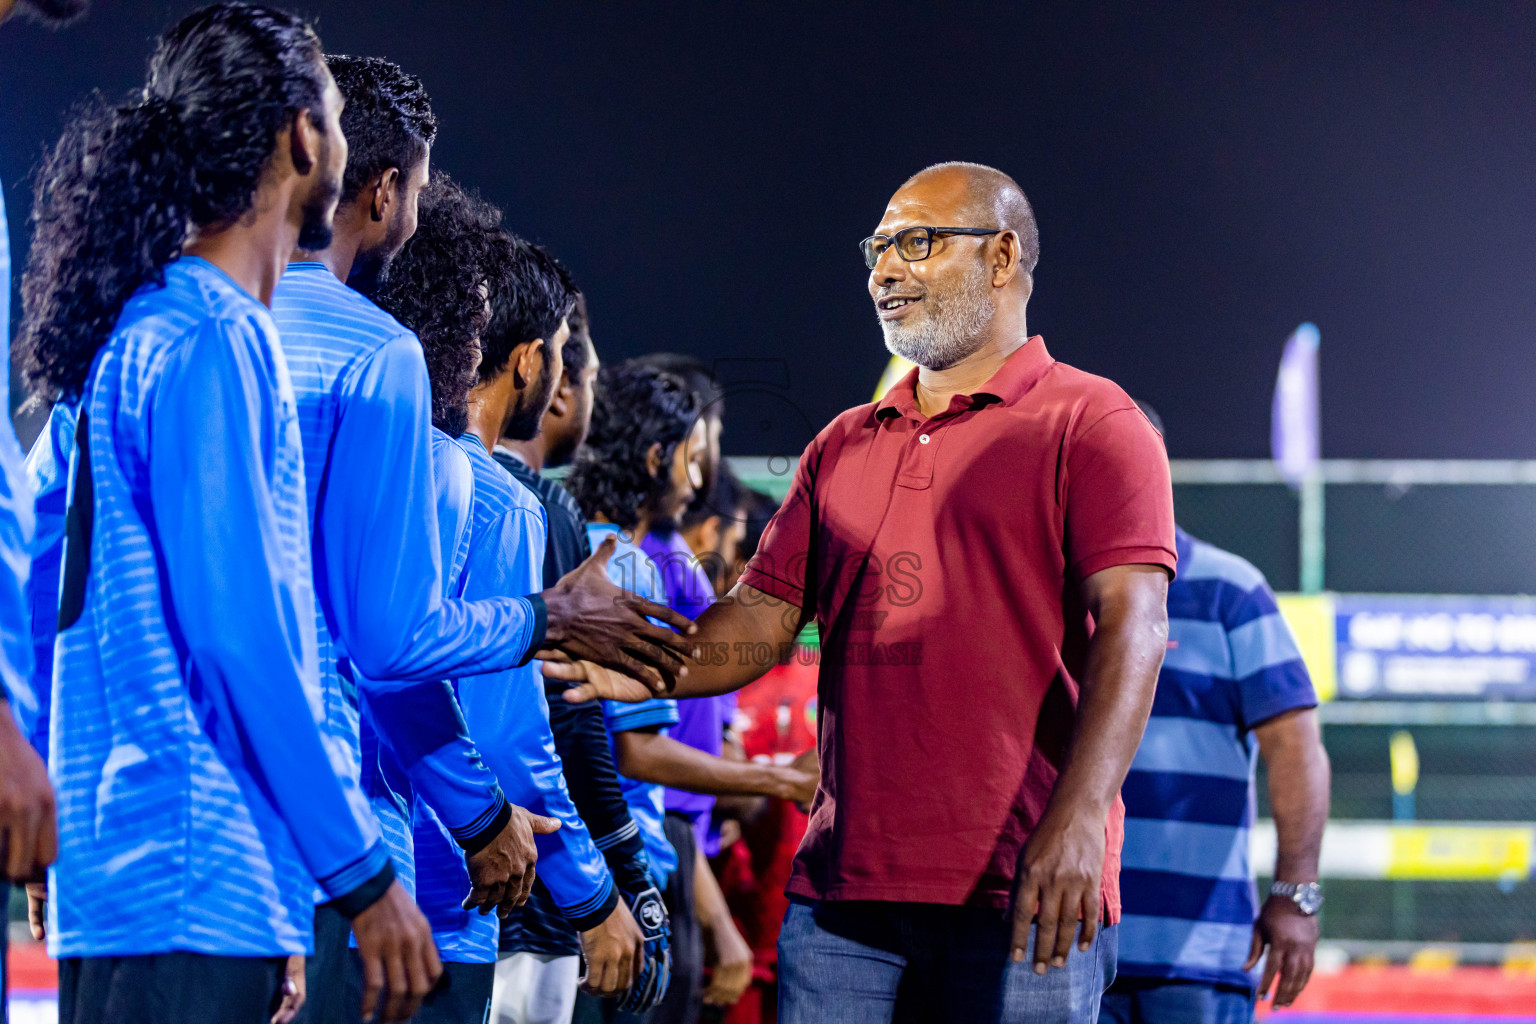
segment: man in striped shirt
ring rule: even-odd
[[[1244,559],[1176,531],[1179,576],[1168,589],[1169,640],[1150,721],[1124,786],[1126,829],[1121,878],[1123,904],[1118,979],[1103,1000],[1101,1021],[1120,1024],[1251,1021],[1255,994],[1263,996],[1278,977],[1275,1006],[1290,1005],[1308,980],[1318,935],[1318,854],[1328,811],[1328,761],[1320,739],[1315,694],[1299,650],[1261,573]],[[1255,754],[1265,759],[1278,842],[1274,892],[1259,906],[1249,854],[1249,833],[1254,821]],[[1149,419],[1162,431],[1155,413],[1143,405]]]

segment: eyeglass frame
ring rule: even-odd
[[[865,261],[867,269],[874,270],[885,250],[875,255],[872,260],[865,247],[869,243],[881,238],[887,242],[887,249],[895,249],[900,257],[906,262],[919,262],[930,257],[932,253],[932,241],[934,237],[942,235],[987,236],[1003,233],[1009,229],[986,229],[963,227],[946,227],[914,225],[899,230],[892,235],[872,235],[860,241],[859,247]],[[928,252],[915,259],[909,259],[901,252],[898,241],[903,234],[915,231],[923,231],[928,233]]]

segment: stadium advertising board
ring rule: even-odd
[[[1536,700],[1536,599],[1516,597],[1357,595],[1327,595],[1332,614],[1336,698],[1343,700]]]

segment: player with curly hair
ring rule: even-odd
[[[374,298],[421,336],[432,388],[433,424],[431,439],[445,596],[465,597],[475,484],[470,457],[454,439],[468,427],[467,394],[478,378],[480,337],[492,321],[488,296],[510,270],[510,246],[497,208],[463,189],[439,171],[422,195],[419,229],[393,265],[385,285]],[[452,984],[425,1008],[418,1020],[475,1023],[485,1018],[495,972],[493,943],[465,941],[478,930],[494,937],[496,922],[465,914],[460,895],[467,881],[463,863],[440,816],[418,798],[413,807],[412,822],[418,866],[418,900],[429,917]],[[503,687],[497,675],[478,675],[453,683],[453,690],[473,728],[477,744],[513,799],[557,816],[567,808],[545,806],[535,775],[543,710],[535,705],[539,689],[524,682]],[[551,776],[560,779],[560,765],[553,765]]]
[[[771,796],[806,803],[813,797],[818,776],[808,764],[777,765],[730,761],[671,736],[682,721],[676,701],[653,701],[643,704],[604,706],[614,733],[614,754],[634,815],[651,834],[652,859],[669,864],[665,896],[672,915],[673,989],[649,1019],[658,1023],[696,1020],[701,1002],[734,1004],[750,981],[751,953],[734,924],[706,860],[692,818],[666,808],[666,788],[690,794]],[[630,567],[626,586],[653,586],[677,609],[690,605],[685,592],[675,590],[676,565],[656,560],[673,556],[673,551],[648,544],[659,522],[675,522],[703,486],[711,452],[705,396],[678,375],[656,368],[651,359],[641,358],[601,370],[592,427],[567,484],[592,523],[593,537],[620,530],[632,541],[615,561]],[[708,990],[701,983],[708,953],[717,971]]]
[[[544,360],[545,335],[557,342],[572,298],[569,277],[548,254],[498,229],[486,235],[500,215],[446,182],[437,182],[423,213],[423,231],[396,263],[381,299],[409,322],[422,325],[441,425],[455,426],[465,404],[461,373],[471,360],[460,353],[468,345],[484,351],[474,397],[468,404],[470,429],[541,415],[549,400],[551,367]],[[543,691],[534,665],[461,676],[452,684],[481,751],[513,798],[563,822],[560,832],[539,838],[540,878],[572,928],[582,934],[592,989],[614,995],[630,987],[643,954],[643,937],[573,802],[554,745]],[[469,515],[468,541],[445,584],[466,598],[489,599],[544,587],[545,520],[535,498],[495,463],[478,431],[460,435],[456,446],[471,479],[465,488],[450,487],[445,475],[439,479],[439,513],[443,520]],[[475,994],[459,1020],[480,1020],[492,991],[498,955],[498,922],[465,914],[460,904],[463,871],[441,822],[418,801],[414,836],[419,868],[418,898],[433,924],[440,951],[462,992]],[[470,295],[492,312],[488,321],[480,320]],[[489,265],[489,275],[481,280],[474,268]]]
[[[422,83],[383,59],[333,56],[327,59],[346,102],[341,125],[352,143],[332,240],[324,249],[296,252],[274,294],[273,314],[291,370],[303,440],[328,732],[358,761],[360,776],[408,888],[416,884],[409,808],[418,800],[436,815],[455,854],[456,910],[502,911],[527,899],[537,857],[534,834],[559,829],[559,822],[529,813],[509,797],[475,746],[447,678],[513,669],[546,647],[620,663],[619,645],[657,631],[597,573],[542,594],[539,587],[475,601],[444,593],[430,429],[430,385],[422,348],[417,336],[356,289],[377,287],[395,256],[417,229],[419,193],[425,184],[436,124]],[[317,949],[309,970],[315,1020],[330,1019],[328,1003],[358,979],[358,964],[346,954],[347,922],[327,906],[316,911]],[[458,1005],[475,987],[462,982],[441,990]],[[453,1013],[438,999],[422,1011],[442,1020]],[[399,770],[387,780],[380,754]]]
[[[508,273],[510,251],[501,222],[501,211],[472,192],[465,190],[439,170],[421,194],[417,231],[391,264],[386,278],[372,296],[374,301],[417,334],[425,357],[431,391],[434,437],[456,438],[468,428],[467,398],[477,381],[481,359],[480,338],[491,322],[490,283]]]
[[[352,922],[370,979],[391,965],[385,1019],[406,1019],[440,972],[425,921],[398,882],[379,829],[342,754],[322,736],[301,445],[287,366],[266,304],[294,246],[327,245],[347,151],[339,120],[341,101],[309,24],[272,8],[224,3],[198,10],[160,37],[144,88],[122,104],[95,99],[75,114],[37,176],[34,240],[22,288],[27,316],[18,339],[34,394],[59,402],[31,463],[47,503],[72,495],[65,526],[46,536],[63,571],[38,582],[59,587],[57,605],[38,605],[37,626],[57,621],[50,746],[59,802],[60,857],[49,876],[48,944],[60,963],[60,1021],[266,1022],[282,993],[285,959],[308,950],[315,883]],[[370,1015],[380,992],[373,986],[361,1000]]]

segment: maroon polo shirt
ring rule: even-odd
[[[1176,565],[1170,475],[1161,438],[1119,386],[1054,361],[1036,336],[1015,353],[985,387],[926,420],[914,405],[915,370],[878,402],[847,411],[826,427],[804,452],[788,497],[770,524],[741,582],[814,614],[823,635],[819,673],[821,785],[787,891],[810,898],[1008,906],[1019,850],[1041,815],[1067,751],[1092,623],[1079,584],[1092,573],[1123,564]],[[1118,873],[1124,809],[1118,799],[1107,823],[1102,893],[1111,922],[1119,917]]]

